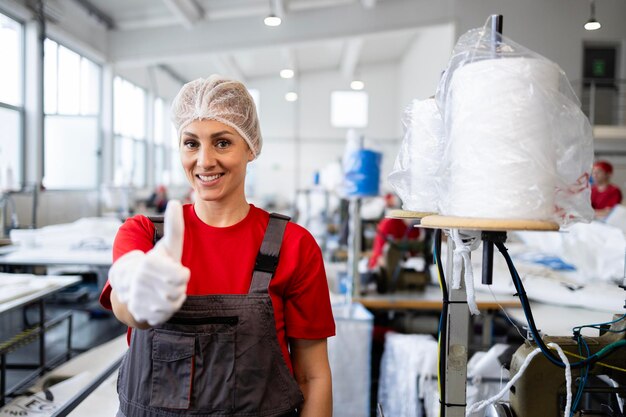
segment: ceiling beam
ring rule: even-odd
[[[204,10],[193,0],[162,0],[170,10],[181,22],[187,29],[191,29],[195,24],[204,18]]]
[[[359,37],[347,40],[344,45],[344,49],[340,65],[340,70],[342,74],[345,78],[350,79],[354,77],[355,71],[359,61],[359,59],[363,44],[363,39]]]
[[[453,0],[395,0],[376,4],[376,14],[364,9],[358,2],[336,7],[304,11],[290,11],[279,28],[267,28],[259,17],[250,17],[225,21],[200,21],[190,30],[175,26],[163,28],[148,28],[124,31],[108,31],[109,56],[112,62],[118,65],[141,65],[172,62],[184,62],[218,53],[231,53],[270,46],[288,46],[331,39],[352,38],[368,34],[395,31],[453,21]]]
[[[93,5],[93,4],[86,0],[74,0],[76,4],[80,6],[90,15],[100,22],[109,30],[115,29],[115,25],[112,18],[108,15]]]
[[[156,66],[159,69],[163,72],[182,85],[183,85],[190,81],[176,72],[170,67],[164,64],[160,64]]]

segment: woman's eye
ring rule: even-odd
[[[216,142],[216,147],[220,149],[224,149],[226,148],[230,145],[230,141],[226,140],[220,140]]]
[[[192,149],[197,147],[198,145],[196,141],[194,140],[185,140],[183,143],[183,145],[184,147]]]

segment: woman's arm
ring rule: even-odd
[[[150,327],[148,323],[144,322],[137,322],[128,310],[127,305],[120,302],[118,298],[114,289],[111,292],[110,297],[112,309],[115,316],[119,321],[127,325],[128,327],[142,329],[146,329]]]
[[[321,339],[311,340],[303,339],[290,339],[290,354],[296,379],[304,396],[304,403],[300,413],[300,417],[332,417],[332,387],[331,372],[328,360],[327,345],[327,339]]]

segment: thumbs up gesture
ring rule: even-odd
[[[137,322],[146,322],[152,326],[166,322],[181,306],[186,298],[186,289],[190,274],[190,270],[181,264],[184,233],[184,221],[181,203],[172,199],[168,204],[165,214],[164,223],[164,236],[151,251],[144,253],[138,250],[132,251],[119,258],[113,265],[109,274],[109,281],[120,302],[126,304],[129,312]]]

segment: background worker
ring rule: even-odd
[[[154,245],[155,226],[146,216],[134,216],[122,225],[115,240],[113,265],[100,302],[132,329],[129,350],[120,369],[118,387],[120,407],[117,417],[164,417],[197,415],[329,417],[332,413],[331,380],[326,341],[335,331],[321,251],[311,234],[298,225],[270,214],[248,203],[244,191],[247,164],[260,154],[262,141],[254,103],[245,86],[239,82],[214,76],[185,84],[173,102],[172,118],[178,132],[181,162],[195,196],[193,204],[182,205],[171,200],[166,210],[163,238]]]
[[[596,218],[604,218],[609,214],[613,207],[621,203],[622,199],[622,194],[620,189],[615,185],[610,183],[611,176],[613,172],[613,166],[607,161],[602,160],[596,162],[593,167],[592,173],[593,183],[591,193],[591,203],[594,210]]]

